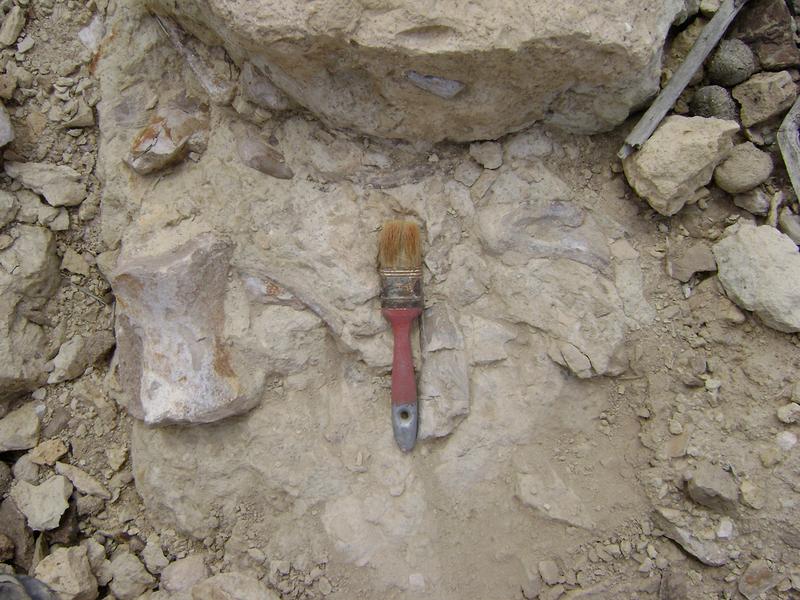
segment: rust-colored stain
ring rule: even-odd
[[[141,154],[148,151],[156,142],[163,133],[172,140],[172,133],[164,118],[162,117],[155,119],[138,134],[134,139],[132,145],[132,152],[136,154]]]
[[[215,339],[213,353],[214,351],[213,367],[218,374],[224,377],[235,378],[236,375],[231,366],[228,353],[224,346]]]
[[[115,25],[112,29],[111,33],[101,42],[100,46],[93,56],[89,64],[89,71],[90,75],[94,76],[99,61],[107,45],[108,45],[116,38],[118,26]]]
[[[118,291],[123,290],[127,292],[132,299],[140,299],[141,296],[144,290],[144,286],[140,280],[129,274],[124,273],[115,277],[115,284]],[[118,301],[120,300],[119,295],[121,294],[117,293]]]

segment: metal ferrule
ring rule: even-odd
[[[417,269],[400,270],[392,269],[379,269],[381,279],[381,304],[383,308],[404,308],[423,307],[422,280],[422,268]]]

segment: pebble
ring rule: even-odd
[[[716,86],[705,86],[700,88],[696,91],[689,104],[690,109],[694,115],[704,117],[710,117],[736,121],[739,115],[738,108],[730,93],[725,87]]]
[[[64,253],[61,264],[61,269],[77,274],[85,276],[88,276],[90,271],[90,266],[86,260],[81,255],[71,248],[67,247]]]
[[[14,464],[12,468],[13,474],[15,479],[32,483],[37,483],[39,476],[39,466],[33,463],[29,454],[25,454],[18,459]]]
[[[734,523],[731,519],[727,517],[723,517],[720,521],[717,528],[716,533],[717,538],[722,539],[730,539],[733,534]]]
[[[740,487],[742,503],[756,510],[760,510],[764,508],[766,504],[766,499],[762,490],[748,480],[745,480],[740,483]]]
[[[669,422],[669,432],[673,435],[678,435],[682,434],[684,430],[683,427],[679,421],[675,419],[671,419]]]
[[[40,432],[40,422],[39,411],[34,403],[27,403],[0,419],[0,452],[4,452],[16,450],[27,450],[37,445]]]
[[[743,82],[753,75],[757,68],[755,56],[749,46],[739,39],[724,39],[719,44],[717,49],[708,63],[706,72],[710,81],[715,84],[722,86],[733,86]]]
[[[318,588],[320,592],[324,597],[332,593],[333,587],[330,582],[326,577],[321,577],[318,582]],[[422,586],[424,589],[424,578],[422,582]],[[410,583],[411,585],[411,578],[409,578]],[[414,585],[414,587],[418,587],[418,585]],[[414,582],[417,584],[420,582]]]
[[[797,96],[797,88],[788,70],[775,73],[769,72],[758,73],[732,90],[732,95],[741,104],[741,121],[746,128],[768,120],[779,115],[787,110],[793,103]]]
[[[722,189],[731,194],[742,194],[755,188],[768,179],[772,173],[773,163],[769,154],[760,150],[752,142],[745,142],[733,148],[729,155],[716,169],[714,173],[715,183]]]
[[[739,580],[738,587],[740,593],[749,600],[757,600],[761,595],[774,587],[784,576],[774,573],[766,560],[755,560],[749,564],[747,568]]]
[[[74,486],[63,476],[53,476],[40,485],[34,485],[24,481],[17,481],[12,488],[10,495],[19,509],[25,516],[29,527],[35,531],[42,531],[58,528],[61,517],[68,507],[68,501]]]
[[[503,153],[502,146],[496,142],[478,142],[470,144],[469,153],[476,162],[485,168],[493,170],[499,168],[503,162]]]
[[[5,165],[5,170],[8,175],[36,193],[43,195],[48,204],[55,207],[66,206],[76,206],[82,203],[87,195],[86,187],[80,180],[80,174],[70,167],[63,165],[57,165],[31,162],[27,163],[8,161]]]
[[[21,33],[26,21],[25,12],[18,6],[14,6],[5,17],[0,28],[0,46],[5,47],[14,44]]]
[[[467,86],[460,81],[448,79],[431,75],[427,75],[419,73],[413,70],[410,70],[405,73],[406,78],[414,85],[419,88],[435,95],[446,99],[450,99],[456,96]]]
[[[118,600],[135,600],[155,584],[155,580],[147,571],[139,559],[135,555],[123,550],[112,559],[110,568],[112,576],[110,587],[111,591]]]
[[[15,139],[15,134],[11,120],[6,108],[0,103],[0,147],[5,146]]]
[[[538,563],[538,567],[539,573],[542,579],[547,585],[552,586],[564,582],[565,578],[558,564],[553,559],[546,559],[548,560],[543,560]]]
[[[757,216],[764,216],[768,214],[770,207],[770,198],[761,188],[757,188],[745,193],[735,195],[733,199],[735,205]]]
[[[109,465],[114,471],[118,471],[125,463],[127,459],[127,449],[124,447],[113,447],[105,449],[106,458]]]
[[[780,421],[786,424],[792,424],[800,421],[800,404],[793,402],[791,402],[777,409],[777,416]]]
[[[800,215],[793,213],[787,206],[781,209],[778,220],[779,229],[800,247]]]
[[[716,262],[709,246],[703,243],[695,243],[687,247],[678,247],[674,249],[670,248],[666,258],[666,271],[669,276],[682,282],[688,282],[695,273],[714,271],[716,270]]]
[[[785,431],[780,433],[776,437],[776,443],[779,448],[784,451],[789,451],[797,444],[798,438],[793,432]]]
[[[34,464],[41,465],[53,465],[56,461],[67,453],[68,449],[61,439],[54,438],[41,443],[32,450],[29,454],[30,459]]]
[[[735,510],[739,492],[732,476],[720,467],[707,462],[700,462],[687,480],[687,490],[691,498],[697,503],[719,511],[731,511]]]
[[[160,588],[172,594],[187,591],[196,584],[208,577],[210,573],[205,563],[205,556],[197,554],[175,561],[162,569],[160,581]]]
[[[75,335],[62,345],[53,361],[54,368],[48,377],[48,384],[58,383],[76,378],[83,374],[86,369],[113,348],[116,342],[113,333],[107,330],[103,330],[87,336]]]
[[[59,475],[63,475],[70,480],[77,490],[85,494],[99,497],[107,500],[111,498],[111,493],[102,486],[96,479],[84,471],[75,466],[60,462],[56,462],[55,466],[55,470]]]

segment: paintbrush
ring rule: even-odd
[[[410,334],[413,323],[421,314],[423,306],[420,232],[416,224],[405,221],[389,221],[384,224],[379,241],[378,263],[381,280],[381,299],[382,313],[392,327],[394,339],[394,349],[392,369],[392,422],[395,439],[401,450],[408,452],[415,446],[418,428],[418,411],[416,382],[413,363]]]

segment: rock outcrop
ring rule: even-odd
[[[185,28],[211,45],[222,45],[246,73],[247,83],[255,71],[267,77],[268,98],[279,98],[272,86],[334,127],[347,127],[363,133],[393,138],[459,141],[493,139],[542,119],[576,132],[596,132],[614,127],[657,91],[661,52],[667,31],[683,3],[676,0],[660,2],[608,0],[587,4],[476,2],[466,10],[455,0],[431,4],[418,0],[392,0],[375,10],[365,4],[328,1],[317,3],[234,0],[147,0],[147,4],[157,12],[176,18]],[[266,106],[281,106],[287,103],[273,101]]]

